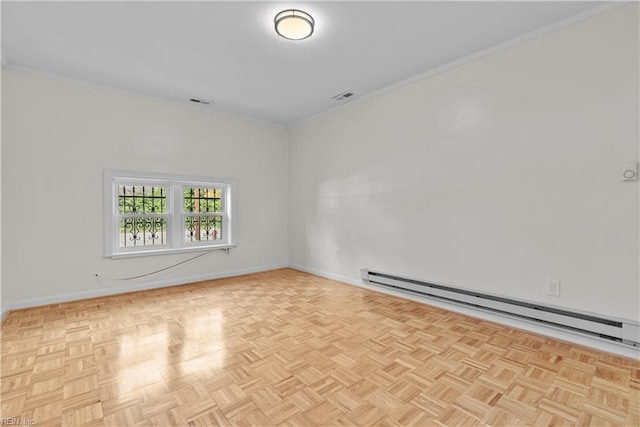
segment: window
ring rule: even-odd
[[[185,220],[185,242],[206,241],[218,241],[222,240],[222,221],[223,217],[222,202],[222,197],[223,189],[214,187],[202,188],[188,186],[183,188],[183,193]]]
[[[228,248],[234,246],[234,222],[233,217],[234,185],[233,180],[108,170],[104,174],[104,204],[105,208],[104,241],[105,256],[110,257],[156,254],[215,248]]]

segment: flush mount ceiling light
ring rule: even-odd
[[[277,14],[274,20],[275,30],[281,37],[291,40],[300,40],[305,39],[311,36],[314,30],[315,23],[313,18],[307,13],[300,10],[292,9],[288,9]]]

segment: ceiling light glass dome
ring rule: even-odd
[[[315,23],[313,18],[307,13],[300,10],[292,9],[288,9],[277,14],[274,20],[275,30],[281,37],[291,40],[300,40],[308,38],[313,34]]]

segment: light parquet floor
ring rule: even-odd
[[[10,312],[2,325],[1,416],[34,420],[39,425],[161,426],[180,425],[285,425],[289,426],[484,425],[505,426],[528,425],[640,425],[640,362],[424,305],[285,269],[259,274]]]

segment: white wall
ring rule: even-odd
[[[2,276],[2,231],[2,199],[1,195],[2,191],[2,120],[0,120],[0,308],[3,307],[2,291],[3,287]],[[5,60],[4,55],[1,51],[2,42],[1,31],[0,32],[0,82],[2,81],[2,74],[5,64]],[[2,86],[0,83],[0,118],[2,117]],[[2,12],[1,14],[2,7],[0,7],[0,22],[2,22]],[[0,314],[5,311],[0,309]],[[0,322],[2,319],[0,315]]]
[[[632,4],[410,85],[295,126],[290,131],[290,263],[308,269],[356,280],[363,267],[601,314],[638,320],[640,315],[639,274],[639,183],[620,182],[621,162],[638,160],[638,4]],[[561,298],[546,296],[546,278],[561,279]]]
[[[287,131],[284,127],[102,89],[10,68],[2,74],[2,128],[3,282],[3,307],[12,308],[44,302],[101,294],[142,285],[149,281],[182,282],[186,279],[282,266],[287,264],[287,190]],[[219,251],[163,274],[132,282],[113,282],[105,279],[146,273],[192,257],[193,253],[112,260],[103,258],[103,205],[102,182],[104,168],[235,178],[238,192],[238,246],[228,254]],[[103,284],[95,279],[95,272],[104,277]]]
[[[1,195],[2,191],[2,132],[2,120],[0,120],[0,309],[3,305],[2,292],[3,285],[2,280],[2,239],[2,199]],[[0,64],[0,82],[2,81],[2,75],[4,67],[4,64]],[[2,102],[0,102],[0,118],[2,115]],[[0,100],[2,99],[2,88],[0,83]],[[1,21],[1,11],[0,13],[0,23]],[[0,47],[1,45],[1,36],[0,38]],[[0,311],[1,314],[4,311]],[[0,321],[2,320],[0,317]]]

